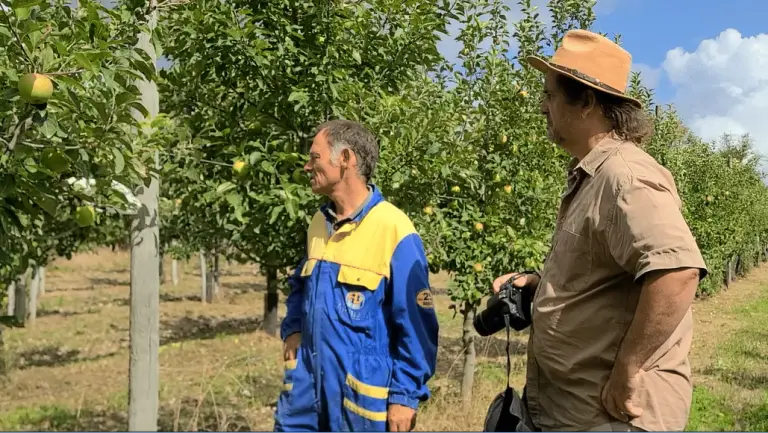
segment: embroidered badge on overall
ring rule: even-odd
[[[428,308],[430,309],[434,307],[433,296],[430,289],[423,289],[416,294],[416,300],[417,304],[423,308]]]
[[[347,307],[353,310],[358,310],[362,308],[365,302],[365,295],[361,292],[351,292],[346,295],[346,303]]]

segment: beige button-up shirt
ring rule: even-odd
[[[533,320],[528,348],[527,391],[531,416],[542,430],[585,430],[612,420],[601,404],[601,392],[611,372],[620,344],[633,319],[642,286],[642,276],[650,271],[683,267],[700,268],[702,279],[706,273],[706,266],[693,236],[681,213],[681,203],[672,175],[649,155],[632,143],[606,138],[579,162],[574,160],[569,167],[567,191],[563,195],[551,247],[533,303]],[[631,422],[634,426],[647,430],[683,430],[687,422],[692,395],[691,370],[688,359],[692,338],[692,315],[690,309],[671,337],[645,364],[640,399],[643,415]]]

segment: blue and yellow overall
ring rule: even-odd
[[[282,340],[296,332],[303,333],[296,360],[285,362],[284,388],[278,400],[274,431],[386,431],[387,404],[398,404],[414,408],[430,396],[426,382],[434,375],[437,352],[438,325],[428,279],[428,266],[421,239],[408,216],[384,199],[378,187],[371,185],[368,199],[351,218],[337,222],[328,204],[315,214],[308,230],[307,253],[291,279],[292,290],[287,299],[287,314],[281,326]]]

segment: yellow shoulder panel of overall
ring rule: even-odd
[[[375,290],[383,277],[390,278],[390,262],[395,249],[403,238],[417,231],[407,215],[389,202],[384,201],[373,207],[359,224],[346,224],[329,239],[324,216],[320,213],[315,215],[309,229],[307,242],[308,260],[302,272],[303,276],[309,275],[318,260],[340,264],[338,282],[359,285],[371,290]]]
[[[311,274],[316,262],[322,255],[329,238],[325,217],[321,211],[317,211],[313,216],[307,232],[307,239],[306,250],[309,257],[303,267],[301,275],[304,276]]]

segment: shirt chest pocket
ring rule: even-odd
[[[342,265],[337,276],[337,286],[334,292],[334,319],[351,328],[358,330],[370,330],[375,322],[377,315],[381,313],[381,305],[384,293],[384,276],[375,272],[350,266]]]
[[[582,290],[588,286],[592,271],[593,262],[592,237],[589,229],[584,222],[570,221],[566,220],[555,236],[551,254],[547,264],[548,269],[547,278],[556,289],[572,292]]]

